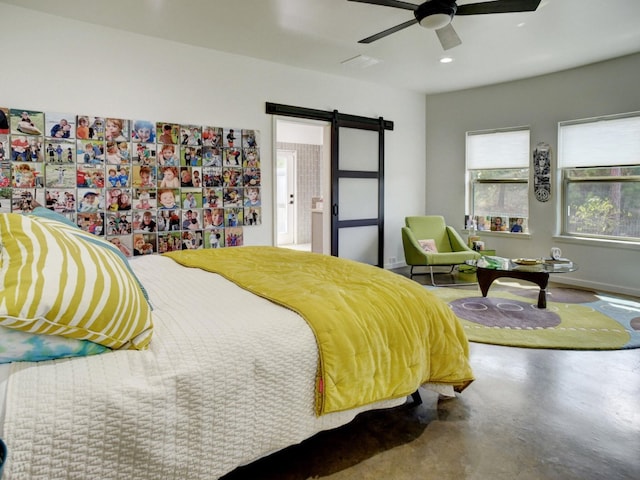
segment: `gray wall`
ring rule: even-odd
[[[550,143],[552,150],[552,168],[557,166],[557,125],[560,121],[640,110],[640,53],[630,56],[543,76],[485,87],[449,93],[427,96],[426,101],[427,120],[426,137],[426,213],[443,214],[449,223],[462,230],[465,211],[464,177],[465,169],[465,131],[525,125],[530,126],[532,150],[538,142]],[[554,275],[553,280],[584,286],[640,295],[640,245],[621,242],[602,242],[559,237],[559,179],[556,173],[550,202],[542,203],[534,199],[530,190],[529,235],[517,236],[494,233],[482,233],[488,248],[495,248],[498,255],[508,257],[536,257],[547,254],[552,246],[558,246],[579,265],[579,271],[570,275]]]

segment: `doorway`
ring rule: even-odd
[[[346,258],[382,267],[384,250],[384,131],[393,129],[393,122],[380,117],[374,118],[345,114],[336,111],[326,111],[266,102],[266,113],[274,116],[274,133],[276,148],[285,148],[279,137],[279,126],[323,125],[323,140],[317,143],[323,145],[324,168],[322,174],[324,180],[321,184],[322,190],[316,199],[316,210],[312,224],[319,225],[322,230],[321,234],[312,228],[311,250],[339,257]],[[292,201],[307,210],[309,205],[300,197],[299,182]],[[320,248],[314,250],[314,242],[318,238],[323,242]],[[296,232],[301,223],[297,216]],[[296,169],[298,179],[301,169],[298,165]],[[293,241],[301,242],[300,238]]]
[[[330,137],[327,133],[330,127],[330,123],[299,119],[282,119],[276,117],[274,124],[276,151],[275,193],[276,203],[276,245],[280,247],[323,253],[329,253],[328,245],[329,237],[325,240],[324,198],[323,193],[328,191],[328,179],[330,155]]]

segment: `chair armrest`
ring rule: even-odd
[[[456,230],[450,226],[446,227],[452,249],[454,251],[465,251],[477,253],[469,247]]]
[[[402,227],[401,231],[402,235],[402,239],[406,263],[409,265],[423,265],[427,264],[427,255],[418,242],[413,233],[408,227]]]

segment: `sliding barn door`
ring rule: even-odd
[[[351,119],[337,118],[332,129],[332,255],[378,266],[383,266],[384,212],[384,130],[381,124],[366,123]]]
[[[393,130],[393,122],[379,118],[372,118],[278,104],[266,103],[266,113],[271,114],[331,122],[331,255],[354,260],[382,267],[384,250],[384,130]]]

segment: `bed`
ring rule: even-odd
[[[39,361],[5,361],[0,369],[1,436],[9,448],[3,479],[171,478],[214,479],[259,458],[351,421],[361,411],[399,406],[421,385],[460,391],[473,380],[466,338],[455,316],[446,305],[416,283],[386,270],[332,257],[267,247],[241,247],[138,257],[128,262],[105,242],[45,214],[39,215],[0,214],[2,309],[13,303],[18,311],[0,313],[0,327],[36,337],[61,338],[83,345],[73,353]],[[14,300],[20,287],[34,305],[49,295],[48,304],[29,307],[33,322],[26,323],[25,307]],[[79,297],[86,319],[59,320],[76,307],[72,299]],[[110,311],[106,320],[96,317],[96,308]],[[20,275],[15,274],[16,257],[20,257]],[[87,351],[87,345],[97,345],[98,351]],[[44,250],[32,256],[28,248]],[[59,271],[57,280],[46,273]],[[57,294],[46,293],[57,284]],[[113,325],[116,315],[123,325]],[[347,317],[359,317],[353,325]]]

